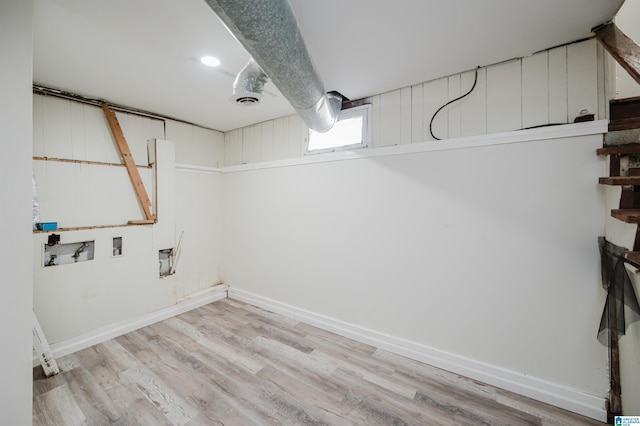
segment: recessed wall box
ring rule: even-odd
[[[95,241],[83,241],[71,243],[50,245],[46,244],[44,246],[43,259],[43,266],[47,267],[84,262],[94,260],[95,245]]]

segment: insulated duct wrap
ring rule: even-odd
[[[263,93],[264,85],[267,81],[268,77],[252,57],[242,70],[238,74],[234,82],[233,89],[233,96],[231,97],[231,101],[244,106],[250,106],[259,103],[263,98]]]
[[[32,173],[32,221],[33,229],[36,229],[36,225],[40,220],[40,212],[39,197],[35,177],[35,173]]]
[[[328,131],[334,125],[341,108],[341,97],[325,93],[323,83],[315,70],[301,34],[294,14],[288,0],[205,0],[229,30],[251,55],[311,129],[320,132]]]

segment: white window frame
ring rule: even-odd
[[[362,116],[362,135],[361,142],[353,144],[327,148],[316,149],[310,150],[309,147],[313,131],[309,130],[305,145],[304,155],[324,153],[365,148],[369,146],[371,131],[371,105],[367,104],[347,109],[341,111],[337,121],[338,122],[345,119]]]

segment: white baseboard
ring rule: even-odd
[[[606,422],[605,399],[588,394],[572,388],[492,365],[484,363],[410,341],[378,332],[302,309],[244,291],[224,286],[217,286],[208,291],[199,293],[183,298],[175,305],[131,319],[112,324],[89,333],[50,345],[55,358],[64,356],[163,320],[227,297],[233,298],[306,323],[331,332],[458,374],[601,421]],[[39,365],[38,357],[33,357],[33,366]]]
[[[227,297],[228,286],[219,285],[180,299],[177,304],[137,317],[112,324],[73,338],[59,342],[50,345],[54,358],[58,358],[75,352],[147,326],[197,308],[202,306]],[[33,361],[34,367],[40,364],[39,359],[34,356]]]
[[[464,357],[400,338],[395,337],[298,308],[270,299],[241,290],[229,288],[228,297],[310,324],[317,327],[406,357],[534,399],[601,421],[606,422],[605,398],[595,396],[555,383]]]

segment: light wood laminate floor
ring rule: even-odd
[[[59,359],[60,375],[45,379],[40,367],[34,369],[33,425],[278,425],[590,425],[601,423],[357,342],[231,299],[225,299]]]

